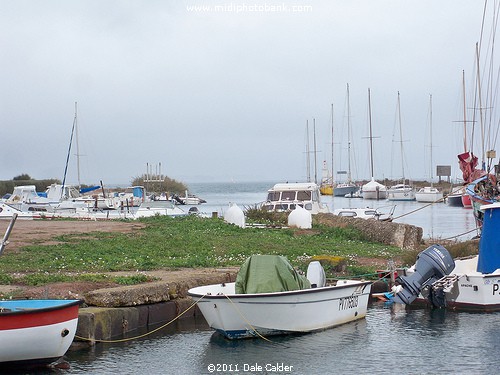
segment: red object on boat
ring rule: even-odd
[[[463,194],[461,198],[462,202],[464,208],[468,208],[468,209],[472,208],[472,204],[470,195],[466,194]]]

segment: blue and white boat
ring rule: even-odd
[[[435,270],[442,268],[443,272],[437,272],[429,271],[431,267],[419,266],[419,259],[407,272],[407,276],[400,277],[399,280],[405,291],[396,295],[396,302],[412,303],[414,299],[438,307],[444,307],[456,310],[469,310],[487,312],[500,311],[500,237],[498,233],[500,229],[500,202],[479,207],[483,213],[483,223],[478,255],[465,258],[457,258],[450,262],[446,261],[449,255],[445,249],[438,245],[433,245],[437,250],[433,252],[431,258],[435,260]],[[413,297],[408,296],[413,293]]]

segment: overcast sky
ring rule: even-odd
[[[133,177],[146,173],[146,163],[161,164],[163,173],[182,182],[231,181],[304,181],[306,177],[306,122],[309,121],[311,152],[315,119],[318,174],[323,160],[331,160],[331,104],[334,110],[336,170],[347,168],[347,130],[346,85],[350,85],[350,108],[354,150],[353,175],[357,178],[369,178],[368,91],[370,87],[374,142],[375,178],[401,178],[400,148],[396,111],[398,90],[400,94],[406,178],[421,179],[430,176],[429,97],[432,93],[433,164],[452,166],[454,177],[458,175],[456,154],[462,150],[462,126],[454,121],[463,120],[462,73],[465,69],[467,93],[473,92],[475,44],[479,41],[484,2],[465,0],[433,0],[223,1],[178,1],[0,0],[1,156],[0,179],[10,179],[25,172],[35,178],[63,178],[75,108],[77,101],[81,183],[129,184]],[[76,183],[76,149],[73,144],[67,181]]]

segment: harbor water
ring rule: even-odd
[[[494,374],[498,372],[500,326],[498,314],[455,312],[445,310],[409,309],[401,305],[389,305],[378,303],[370,306],[365,319],[311,334],[271,337],[269,342],[259,338],[230,341],[209,329],[205,323],[187,319],[166,330],[145,338],[117,344],[98,344],[91,350],[69,351],[66,358],[71,368],[63,373],[76,374],[246,374],[470,374]]]
[[[400,374],[498,374],[500,314],[456,312],[443,310],[412,309],[399,305],[388,305],[381,302],[369,306],[366,318],[331,329],[310,334],[273,337],[268,341],[261,339],[230,341],[213,332],[201,317],[181,319],[151,335],[129,341],[113,343],[100,343],[89,349],[70,350],[65,357],[70,369],[56,371],[67,374],[238,374],[373,374],[391,373]],[[471,210],[448,206],[442,203],[429,206],[415,202],[366,201],[359,199],[322,197],[331,208],[354,207],[381,207],[396,204],[395,217],[414,211],[395,221],[422,226],[425,237],[444,239],[475,229]],[[210,215],[215,211],[221,216],[232,202],[243,208],[250,207],[265,200],[267,191],[274,183],[190,184],[191,192],[208,201],[198,207],[203,214]],[[458,239],[464,240],[476,234],[471,233]]]

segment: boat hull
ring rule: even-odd
[[[8,301],[0,301],[0,367],[8,367],[27,364],[37,365],[50,364],[63,356],[71,345],[77,329],[79,300],[26,300],[20,301],[10,300]]]
[[[443,198],[443,193],[438,190],[438,189],[431,187],[425,187],[416,192],[415,197],[416,201],[424,203],[431,203],[441,201]]]
[[[474,256],[466,259],[455,259],[455,269],[449,275],[450,278],[456,277],[456,280],[451,283],[444,291],[444,295],[446,302],[446,308],[459,311],[463,310],[467,311],[488,312],[500,311],[500,269],[493,273],[485,274],[477,272],[478,260],[478,256]],[[425,305],[432,305],[430,301],[422,295],[415,300],[416,304]],[[414,270],[409,270],[410,275]]]
[[[386,199],[387,197],[387,192],[384,190],[365,190],[363,187],[363,191],[362,193],[363,199],[368,199],[379,200]]]
[[[462,194],[456,195],[458,194],[451,194],[447,196],[446,201],[449,206],[456,207],[463,207],[462,196]]]
[[[311,332],[326,329],[365,317],[371,288],[371,282],[348,281],[341,285],[275,293],[247,294],[234,294],[234,283],[193,288],[187,293],[195,300],[209,325],[229,339],[234,339],[254,337],[261,335],[270,335]]]
[[[344,186],[336,186],[333,191],[334,196],[340,196],[344,197],[347,194],[351,195],[358,191],[359,189],[359,187],[354,185],[348,185]]]

